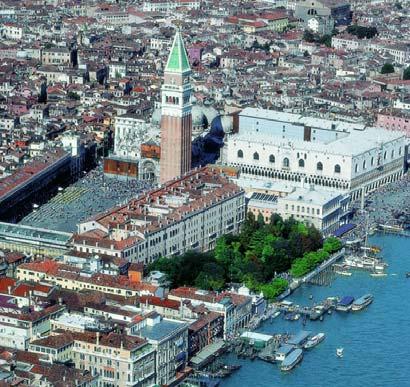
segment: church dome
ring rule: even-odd
[[[219,115],[213,119],[211,125],[211,130],[214,132],[218,132],[222,131],[225,133],[231,133],[233,129],[233,117],[229,115]]]

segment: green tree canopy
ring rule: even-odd
[[[403,80],[410,80],[410,66],[409,66],[404,70],[403,75]]]
[[[385,74],[394,73],[395,70],[393,65],[390,63],[386,63],[382,66],[381,70],[381,74]]]

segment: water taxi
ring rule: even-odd
[[[312,337],[305,343],[304,347],[305,349],[309,349],[314,347],[320,343],[325,339],[325,334],[323,333],[318,333],[318,334]]]
[[[291,370],[302,360],[303,356],[303,352],[301,349],[297,348],[287,355],[283,361],[280,367],[282,371],[289,371]]]
[[[363,309],[373,302],[374,297],[370,294],[368,294],[359,298],[355,301],[353,302],[352,307],[352,311],[359,311]]]

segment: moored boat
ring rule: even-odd
[[[297,348],[298,349],[294,349],[291,353],[286,356],[282,363],[280,367],[282,371],[289,371],[291,370],[302,360],[303,356],[303,352],[301,349]]]
[[[314,347],[320,343],[325,339],[325,334],[323,333],[318,333],[318,334],[312,337],[305,343],[304,347],[305,349],[309,349]]]
[[[354,297],[350,296],[345,296],[338,302],[336,306],[336,310],[339,311],[346,312],[350,310],[354,301]]]
[[[337,348],[336,351],[336,355],[341,358],[343,357],[343,355],[344,349],[342,348]]]
[[[367,294],[363,296],[354,301],[352,305],[352,311],[359,311],[363,309],[369,305],[373,301],[374,297],[370,294]]]

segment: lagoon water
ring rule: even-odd
[[[310,305],[327,297],[350,295],[357,297],[370,293],[374,295],[374,302],[363,311],[352,313],[335,312],[331,315],[326,315],[323,322],[317,321],[307,321],[306,327],[302,327],[302,319],[294,322],[286,321],[280,316],[272,321],[265,322],[257,331],[269,334],[288,332],[294,333],[304,328],[315,333],[322,332],[326,333],[326,339],[316,347],[305,353],[302,363],[290,372],[286,373],[280,371],[277,365],[257,360],[253,361],[238,359],[232,354],[228,355],[229,362],[242,365],[241,369],[228,378],[222,381],[221,387],[239,387],[243,386],[262,387],[281,385],[289,387],[303,386],[316,387],[410,387],[410,279],[405,279],[405,273],[410,271],[410,238],[391,235],[377,235],[371,239],[371,243],[382,248],[382,256],[389,265],[387,269],[388,276],[379,278],[371,277],[369,273],[355,271],[351,277],[337,276],[329,287],[312,286],[308,285],[299,289],[288,299],[300,305]],[[338,358],[335,351],[339,347],[344,347],[344,358]],[[313,294],[313,300],[308,299]]]

